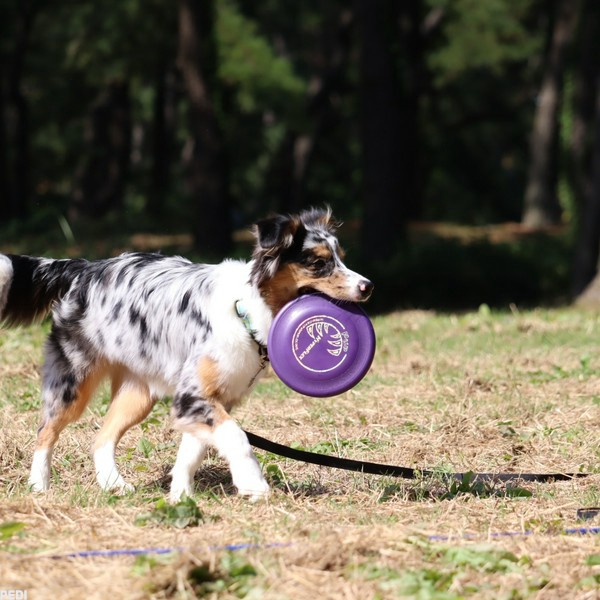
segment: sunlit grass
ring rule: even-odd
[[[89,451],[109,403],[109,388],[104,386],[79,422],[65,430],[55,451],[51,491],[40,496],[28,493],[27,478],[39,415],[39,371],[46,325],[0,333],[0,533],[5,524],[5,540],[0,539],[0,582],[17,590],[25,587],[43,596],[106,598],[107,593],[159,598],[180,584],[190,598],[192,592],[299,599],[336,596],[385,598],[395,595],[429,598],[498,597],[533,598],[542,588],[555,597],[568,597],[574,588],[583,598],[593,590],[599,567],[588,562],[598,553],[598,537],[573,538],[562,534],[569,527],[587,525],[576,521],[576,508],[600,504],[599,394],[600,360],[597,355],[599,319],[595,314],[568,310],[494,311],[485,308],[460,315],[408,310],[374,318],[378,347],[372,370],[357,387],[335,398],[305,398],[288,389],[271,373],[234,415],[245,428],[275,441],[326,454],[432,470],[433,474],[408,480],[366,475],[303,464],[260,451],[256,453],[273,491],[267,503],[253,504],[236,496],[226,464],[212,451],[197,476],[193,504],[173,512],[164,504],[179,436],[170,429],[169,399],[158,402],[146,422],[128,432],[119,447],[117,459],[125,477],[137,487],[134,493],[118,496],[97,489]],[[453,484],[447,473],[468,470],[521,472],[578,471],[597,473],[588,479],[542,484],[482,485],[471,480]],[[72,579],[73,561],[49,561],[38,557],[91,549],[188,547],[189,552],[159,559],[148,553],[145,558],[75,559],[80,577]],[[259,545],[255,549],[226,550],[226,544]],[[430,536],[446,537],[450,542],[433,542]]]

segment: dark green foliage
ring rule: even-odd
[[[25,523],[17,522],[10,521],[8,522],[4,522],[0,524],[0,542],[8,540],[16,535],[21,535],[21,533],[26,527]]]
[[[185,497],[175,504],[171,504],[164,498],[158,501],[154,509],[149,513],[142,514],[137,517],[135,521],[135,525],[144,526],[151,522],[159,524],[178,528],[182,528],[198,526],[205,518],[199,509],[196,503],[192,498]]]
[[[345,2],[305,2],[291,8],[271,1],[256,5],[240,0],[216,1],[217,74],[219,89],[215,102],[230,153],[230,183],[237,210],[246,218],[286,203],[281,194],[289,185],[272,186],[292,165],[281,166],[285,145],[303,134],[316,139],[304,185],[307,203],[331,203],[344,218],[361,215],[360,108],[357,96],[357,33],[354,27],[343,28],[340,23],[353,17]],[[427,68],[421,83],[422,141],[426,148],[423,172],[425,214],[474,221],[516,216],[520,200],[519,166],[506,167],[523,157],[515,153],[527,134],[531,108],[517,101],[535,87],[530,58],[539,54],[544,31],[532,18],[531,4],[506,0],[488,2],[428,0],[420,13],[423,20],[431,10],[441,10],[444,18],[423,45]],[[126,209],[143,211],[151,188],[153,113],[158,79],[167,70],[176,70],[177,38],[177,4],[160,0],[119,2],[43,3],[37,7],[24,59],[23,93],[30,106],[32,173],[35,214],[45,208],[53,212],[68,212],[79,169],[87,151],[85,134],[91,108],[106,85],[113,81],[128,81],[132,105],[134,140]],[[185,191],[180,182],[179,156],[188,137],[185,96],[177,74],[169,89],[175,111],[170,124],[174,147],[169,168],[168,207],[181,214],[187,213]],[[2,54],[14,62],[15,38],[8,24],[18,19],[13,2],[2,2],[6,32],[0,46]],[[417,56],[403,56],[390,22],[390,45],[402,73]],[[320,102],[330,105],[324,118]]]
[[[331,204],[337,216],[357,227],[369,225],[368,232],[381,230],[391,214],[399,245],[396,257],[382,264],[358,242],[356,254],[371,257],[366,269],[380,280],[374,301],[387,305],[462,306],[476,304],[534,303],[563,296],[568,286],[572,248],[561,238],[538,238],[503,244],[462,244],[432,238],[414,243],[396,219],[448,221],[473,225],[520,220],[528,165],[528,143],[551,22],[546,4],[536,0],[421,0],[400,7],[387,3],[384,37],[401,129],[390,152],[404,183],[393,206],[370,213],[365,207],[365,98],[378,93],[377,85],[361,75],[360,62],[365,43],[355,3],[311,0],[292,4],[273,1],[215,0],[213,31],[217,61],[211,72],[211,100],[226,150],[226,203],[231,202],[231,225],[240,229],[271,210],[286,211],[309,205]],[[81,231],[81,208],[90,192],[83,182],[100,149],[91,139],[92,121],[109,87],[121,84],[128,92],[130,133],[129,164],[122,164],[115,200],[92,228],[110,227],[111,235],[134,228],[168,233],[200,231],[191,224],[203,214],[189,188],[186,167],[194,150],[189,94],[180,71],[178,3],[161,0],[135,0],[67,3],[0,0],[0,175],[0,229],[3,242],[19,242],[23,232],[47,236],[52,246]],[[579,163],[570,154],[577,100],[585,94],[577,76],[578,51],[583,50],[584,23],[577,30],[566,68],[567,85],[562,109],[558,190],[566,221],[574,225],[581,210],[581,182],[592,140],[589,134],[578,151]],[[27,222],[11,204],[21,174],[17,167],[26,156]],[[26,124],[26,145],[19,143],[16,124]],[[29,29],[20,26],[28,17]]]
[[[539,51],[542,40],[529,29],[527,21],[531,17],[534,0],[489,0],[485,3],[474,0],[427,0],[431,8],[445,11],[446,15],[441,24],[441,43],[430,53],[428,62],[436,77],[436,82],[441,85],[459,77],[467,72],[475,70],[484,71],[489,70],[496,74],[505,73],[508,65],[525,61]]]
[[[522,306],[562,302],[568,299],[569,266],[572,250],[569,240],[564,237],[539,234],[510,242],[494,243],[484,240],[466,243],[458,238],[451,239],[430,235],[403,245],[391,261],[375,265],[369,272],[377,290],[370,302],[370,310],[386,310],[393,307],[420,307],[442,309],[456,309],[477,308],[482,302],[497,308],[506,308],[511,304]]]
[[[257,574],[256,569],[241,557],[232,553],[227,553],[221,559],[219,565],[215,567],[208,564],[203,564],[190,569],[188,576],[189,581],[198,597],[202,597],[219,593],[231,595],[236,597],[243,598],[254,588],[253,579]]]

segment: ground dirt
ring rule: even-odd
[[[81,420],[63,433],[55,454],[52,488],[47,494],[29,494],[26,483],[39,415],[39,369],[45,327],[0,332],[0,590],[27,590],[29,598],[263,598],[301,600],[318,598],[575,598],[580,600],[600,597],[600,519],[578,520],[577,509],[600,506],[600,358],[598,351],[600,319],[595,313],[564,309],[491,313],[484,305],[478,312],[462,314],[405,311],[374,318],[378,347],[372,370],[356,388],[336,398],[306,398],[287,389],[271,372],[235,415],[244,428],[280,443],[350,458],[434,470],[434,475],[408,480],[360,474],[299,463],[256,451],[274,491],[267,501],[255,504],[236,496],[225,463],[213,453],[197,475],[193,519],[177,521],[163,505],[179,438],[169,427],[169,402],[159,402],[148,421],[127,434],[118,451],[124,476],[137,487],[134,493],[120,498],[97,490],[89,450],[106,409],[107,391],[103,391]],[[451,471],[592,473],[589,477],[550,483],[522,482],[456,485],[445,477]]]

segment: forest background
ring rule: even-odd
[[[234,0],[104,0],[98,1],[0,0],[0,246],[6,251],[103,255],[134,246],[132,233],[146,233],[144,248],[181,252],[200,259],[217,259],[230,254],[248,256],[247,238],[239,233],[270,211],[287,212],[327,203],[344,223],[342,235],[350,251],[349,263],[375,280],[374,308],[409,306],[454,308],[568,302],[586,292],[593,299],[600,235],[600,3],[593,0],[305,0],[301,2]]]

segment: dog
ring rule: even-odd
[[[195,264],[182,257],[169,257],[156,253],[128,253],[106,260],[52,259],[0,254],[0,322],[7,326],[28,325],[52,313],[52,328],[46,341],[41,390],[43,410],[28,483],[35,492],[49,489],[52,452],[62,430],[82,415],[100,381],[108,377],[111,384],[111,402],[103,424],[96,437],[93,449],[96,478],[101,488],[122,494],[134,490],[122,477],[115,461],[115,448],[126,431],[146,418],[158,397],[172,396],[172,422],[183,433],[171,475],[170,502],[192,494],[193,478],[210,445],[226,460],[237,492],[254,500],[267,496],[270,490],[245,434],[229,413],[248,393],[265,370],[268,333],[274,316],[290,301],[304,293],[321,292],[335,299],[357,302],[367,301],[374,287],[371,281],[346,267],[330,209],[308,209],[296,215],[276,215],[254,224],[255,245],[250,262],[228,259],[218,264]]]

